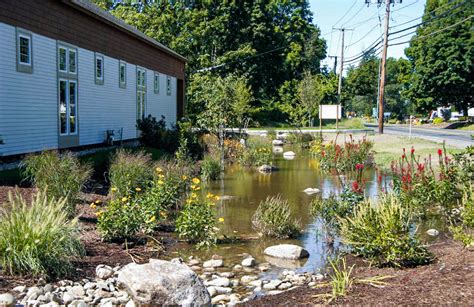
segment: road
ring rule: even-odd
[[[474,145],[474,143],[470,135],[474,133],[473,131],[453,130],[446,129],[426,128],[419,128],[414,126],[412,129],[412,137],[420,138],[437,142],[441,142],[445,141],[448,145],[459,148],[464,148],[470,145]],[[384,127],[384,133],[389,134],[401,136],[409,136],[409,126],[396,126],[388,125]],[[373,124],[366,124],[367,127],[374,128],[375,131],[377,131],[377,126]]]

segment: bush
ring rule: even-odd
[[[92,174],[92,170],[89,164],[81,164],[78,158],[69,152],[61,155],[54,151],[49,151],[36,155],[29,155],[23,160],[24,173],[33,183],[38,189],[43,191],[49,199],[53,199],[67,198],[66,202],[67,206],[65,208],[70,216],[74,215],[75,211],[75,204],[81,190]]]
[[[153,165],[151,156],[141,151],[137,152],[133,152],[123,149],[119,149],[114,155],[109,170],[110,192],[113,197],[120,197],[129,195],[134,193],[137,187],[143,189],[153,177]]]
[[[252,218],[252,223],[254,228],[265,236],[281,238],[291,238],[299,235],[301,229],[300,222],[292,217],[291,212],[291,208],[287,200],[282,199],[281,195],[276,195],[278,196],[269,197],[264,201],[261,202],[258,207]]]
[[[268,129],[267,132],[267,137],[269,141],[272,141],[277,139],[277,133],[275,129]]]
[[[438,117],[434,119],[433,120],[433,124],[438,125],[443,123],[444,122],[443,118]]]
[[[55,275],[61,275],[69,272],[72,267],[70,263],[70,258],[83,255],[83,249],[78,238],[77,225],[77,219],[68,220],[66,199],[62,198],[58,200],[48,198],[46,193],[40,191],[33,198],[29,205],[19,193],[14,195],[10,193],[5,207],[0,209],[0,268],[7,274],[29,274],[35,276],[46,274]]]
[[[448,121],[451,119],[452,112],[451,109],[443,109],[445,108],[441,109],[441,112],[440,112],[443,119],[443,120],[447,122]]]
[[[353,215],[341,219],[341,234],[344,242],[352,247],[353,252],[359,255],[369,259],[382,266],[411,266],[428,263],[431,259],[431,255],[425,246],[421,245],[415,234],[411,234],[413,215],[411,210],[403,206],[399,198],[394,195],[383,195],[377,203],[366,201],[357,205],[354,209]]]
[[[355,206],[364,200],[364,196],[363,193],[355,192],[348,189],[345,189],[341,194],[339,198],[334,194],[331,194],[327,199],[323,199],[320,197],[314,198],[311,203],[311,215],[314,217],[319,216],[323,219],[325,223],[337,229],[339,225],[340,218],[343,218],[351,215]]]
[[[158,122],[155,117],[150,116],[149,114],[147,118],[137,120],[137,129],[140,130],[140,135],[139,140],[142,145],[164,150],[170,153],[174,153],[178,146],[178,140],[179,140],[177,128],[173,127],[172,129],[168,129],[166,125],[165,117],[163,115]]]
[[[97,211],[96,213],[98,220],[97,227],[105,241],[120,241],[134,237],[140,229],[143,224],[154,222],[154,218],[150,217],[146,219],[143,212],[140,207],[140,204],[137,197],[131,196],[122,196],[124,197],[112,199],[107,205],[105,209]]]
[[[316,141],[311,144],[310,151],[314,158],[318,160],[322,168],[326,170],[336,170],[340,172],[355,170],[356,165],[366,165],[370,162],[369,159],[372,153],[373,143],[365,138],[356,142],[350,134],[350,141],[345,142],[342,146],[337,143],[337,139],[326,144],[323,144],[320,140]]]
[[[449,228],[453,234],[454,239],[459,241],[463,243],[466,247],[474,246],[474,193],[472,184],[467,188],[464,191],[460,209],[452,211],[459,212],[459,216],[455,216],[451,219],[453,219],[452,224]]]
[[[290,132],[285,139],[285,141],[291,144],[298,145],[304,147],[308,147],[309,145],[314,139],[313,135],[309,133],[297,132]]]
[[[219,178],[221,173],[221,164],[219,160],[215,159],[210,156],[205,156],[204,160],[202,161],[201,168],[201,177],[205,180],[215,180]]]
[[[239,158],[239,163],[243,165],[248,167],[253,166],[260,166],[266,164],[271,164],[272,158],[272,145],[264,142],[261,142],[257,140],[252,140],[254,141],[249,141],[247,147],[244,149]]]
[[[214,207],[215,205],[214,201],[218,200],[218,197],[208,193],[206,197],[200,196],[196,192],[200,190],[199,182],[201,181],[197,178],[194,178],[191,187],[192,191],[189,195],[184,206],[183,210],[179,212],[179,215],[176,221],[176,230],[180,238],[184,238],[189,242],[195,244],[199,247],[210,246],[217,242],[217,235],[219,230],[216,226],[216,222],[215,218],[216,214]],[[219,221],[223,222],[222,217]]]

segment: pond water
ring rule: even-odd
[[[340,245],[336,237],[329,245],[322,222],[312,217],[310,213],[310,202],[318,194],[308,195],[302,191],[308,188],[319,188],[324,198],[343,189],[337,175],[321,171],[316,160],[312,159],[308,152],[285,146],[284,151],[292,150],[297,153],[293,160],[284,159],[282,152],[275,153],[273,164],[279,169],[271,174],[262,174],[254,169],[244,168],[236,164],[227,166],[224,178],[210,183],[207,190],[214,194],[220,195],[221,199],[217,205],[218,217],[223,217],[226,221],[220,225],[221,231],[229,236],[237,236],[245,238],[256,238],[235,243],[221,244],[208,250],[185,249],[177,252],[179,256],[184,258],[191,255],[196,256],[204,260],[209,259],[214,254],[223,256],[226,262],[236,264],[240,263],[243,252],[252,255],[259,263],[268,262],[274,266],[266,275],[277,275],[284,268],[294,269],[298,272],[318,272],[324,269],[327,257],[333,254]],[[289,201],[294,216],[300,220],[304,230],[299,238],[291,240],[284,240],[259,238],[251,223],[252,217],[260,202],[270,196],[274,196],[279,194]],[[263,252],[266,247],[282,243],[290,243],[302,246],[310,253],[310,257],[299,262],[282,262],[265,256]],[[378,190],[377,181],[377,176],[374,170],[368,169],[363,174],[366,183],[366,194],[372,197],[376,195]],[[348,180],[344,175],[341,180]]]

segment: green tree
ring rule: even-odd
[[[427,0],[423,17],[424,24],[418,27],[416,34],[412,39],[406,53],[412,65],[412,71],[411,84],[405,93],[421,111],[427,111],[439,106],[453,105],[457,109],[466,112],[469,107],[473,106],[473,95],[474,91],[473,80],[474,39],[472,33],[472,19],[467,19],[473,12],[471,1],[456,0],[452,1],[444,0]]]

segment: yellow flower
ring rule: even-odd
[[[217,196],[217,195],[213,198],[217,201],[220,200],[220,196]]]
[[[142,189],[139,187],[137,187],[136,186],[135,191],[140,192]]]
[[[155,218],[157,217],[153,216],[145,223],[151,223],[155,221],[157,219]]]
[[[116,192],[117,190],[117,188],[116,187],[112,187],[111,190],[112,192]]]
[[[198,186],[196,186],[194,190],[198,191],[198,190],[202,189]]]
[[[100,204],[102,202],[100,200],[96,200],[95,203],[96,204]]]
[[[224,218],[222,217],[217,220],[221,223],[223,223],[224,222]]]
[[[193,177],[192,182],[197,185],[198,184],[200,183],[200,179],[198,178],[194,178]]]
[[[207,193],[206,197],[209,199],[213,198],[215,196],[211,193]]]
[[[155,171],[158,173],[161,173],[162,171],[163,170],[159,167],[156,167]]]
[[[182,178],[183,180],[187,180],[187,176],[185,175],[183,175]]]
[[[93,202],[90,206],[90,208],[95,209],[96,207],[96,206]]]
[[[122,200],[122,202],[125,202],[129,199],[127,197],[123,197]]]
[[[197,198],[197,194],[193,192],[192,194],[191,192],[191,198]]]
[[[191,204],[192,203],[192,199],[187,199],[186,202],[187,204]]]
[[[158,177],[161,179],[163,179],[165,176],[162,174],[161,173]]]
[[[165,183],[161,180],[159,180],[156,182],[160,185],[163,185]]]
[[[163,218],[167,218],[167,213],[165,211],[161,211],[160,214]]]
[[[98,217],[104,213],[104,211],[99,211],[94,214]]]

